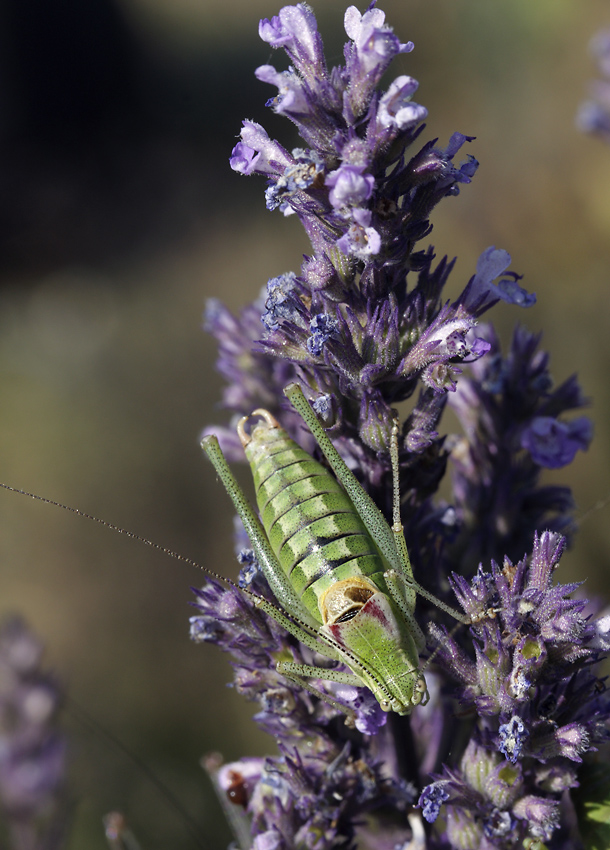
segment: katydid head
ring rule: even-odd
[[[331,584],[321,600],[321,607],[324,620],[322,631],[333,639],[342,649],[342,660],[358,675],[373,693],[384,711],[394,711],[401,715],[409,714],[414,707],[427,702],[428,694],[425,680],[418,668],[418,652],[413,636],[393,600],[372,582],[359,575]],[[362,662],[354,666],[353,659],[354,654]]]

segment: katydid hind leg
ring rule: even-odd
[[[355,674],[332,668],[326,668],[303,664],[295,662],[282,661],[278,662],[277,669],[279,673],[299,676],[302,678],[312,678],[327,681],[332,681],[357,687],[364,687],[362,680]]]
[[[277,671],[287,679],[306,691],[345,715],[346,715],[345,724],[349,727],[355,727],[356,714],[344,704],[340,703],[333,699],[330,695],[311,684],[308,680],[307,675],[301,675],[297,670],[302,667],[317,670],[318,668],[309,668],[305,665],[293,664],[289,662],[280,662],[277,666]],[[295,667],[295,671],[290,670],[289,667]],[[362,683],[358,679],[358,683],[361,687]],[[322,678],[320,675],[315,678]],[[324,668],[319,668],[321,672]]]
[[[436,606],[447,613],[462,624],[467,624],[470,620],[455,609],[426,590],[414,579],[412,567],[409,556],[400,515],[400,470],[398,444],[399,422],[395,417],[391,437],[390,450],[392,473],[393,503],[393,521],[392,530],[394,535],[402,573],[406,603],[413,612],[415,604],[415,594],[418,593]]]
[[[256,513],[248,501],[243,491],[235,478],[215,436],[211,435],[204,438],[201,444],[204,451],[212,463],[233,503],[236,510],[243,524],[262,570],[275,597],[284,609],[289,610],[295,617],[315,630],[319,627],[300,600],[280,565],[270,545],[263,527]]]
[[[332,469],[352,501],[354,507],[388,564],[403,576],[405,589],[405,604],[414,611],[415,605],[414,594],[418,593],[455,619],[464,624],[470,624],[469,619],[422,587],[414,578],[399,516],[399,495],[394,496],[394,524],[391,528],[382,513],[345,463],[330,440],[316,414],[298,384],[292,383],[284,391],[290,402],[306,423]],[[398,445],[396,428],[395,449],[392,449],[393,488],[395,494],[399,491]]]
[[[469,625],[471,622],[470,618],[460,612],[427,590],[413,578],[412,572],[403,531],[402,526],[396,533],[397,548],[401,557],[402,568],[400,574],[402,581],[403,592],[405,595],[405,603],[411,607],[414,592],[423,597],[463,625]]]
[[[426,644],[426,637],[415,619],[414,614],[409,604],[410,599],[406,598],[408,589],[402,575],[393,570],[389,570],[384,573],[384,577],[389,593],[396,604],[409,628],[411,634],[419,651],[425,648]]]

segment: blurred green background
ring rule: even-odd
[[[235,309],[253,298],[269,277],[298,267],[307,245],[296,221],[264,210],[264,181],[238,179],[227,162],[244,116],[260,121],[290,148],[296,143],[290,123],[274,118],[263,104],[274,92],[253,78],[254,67],[269,61],[286,66],[257,36],[258,19],[278,13],[271,0],[3,0],[0,17],[0,480],[81,508],[234,576],[229,503],[197,446],[200,429],[227,416],[215,407],[220,394],[213,342],[199,329],[205,297],[219,296]],[[610,11],[603,0],[379,0],[398,36],[415,41],[415,52],[396,61],[391,74],[410,73],[421,81],[417,98],[431,113],[423,139],[439,136],[443,145],[455,129],[478,137],[469,149],[482,163],[473,184],[438,208],[432,240],[439,253],[459,256],[450,295],[464,287],[482,250],[490,245],[506,248],[539,304],[527,313],[501,305],[493,315],[507,341],[515,321],[543,331],[556,383],[577,370],[592,404],[597,437],[590,451],[548,479],[572,485],[584,524],[575,546],[562,563],[561,580],[588,578],[588,593],[608,593],[610,507],[590,508],[610,494],[610,384],[607,375],[610,358],[610,148],[575,131],[574,114],[595,71],[586,49],[593,32],[610,22]],[[47,643],[47,664],[62,678],[76,705],[151,767],[201,824],[203,847],[224,849],[230,836],[198,761],[203,753],[218,749],[229,759],[271,751],[273,746],[247,721],[253,710],[229,689],[230,666],[217,650],[188,642],[189,587],[204,580],[197,571],[59,510],[0,491],[0,609],[21,612]],[[64,722],[71,738],[75,816],[69,847],[105,848],[100,817],[111,808],[122,810],[146,850],[193,847],[180,819],[133,761],[79,719],[68,704]],[[341,62],[344,2],[313,1],[331,65]]]

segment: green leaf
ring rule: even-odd
[[[572,797],[578,818],[579,827],[585,850],[608,850],[610,846],[610,765],[598,763],[584,765],[578,775],[580,787],[572,791]]]

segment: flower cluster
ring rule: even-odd
[[[596,80],[590,83],[590,99],[581,104],[576,119],[578,128],[584,132],[596,135],[606,142],[610,142],[610,30],[602,30],[593,37],[590,44],[590,51],[597,64],[602,79]]]
[[[444,146],[434,140],[417,145],[427,110],[412,100],[418,82],[403,74],[382,91],[378,86],[395,56],[410,53],[414,44],[400,42],[373,1],[363,14],[353,6],[346,11],[344,65],[328,69],[313,12],[304,4],[288,6],[258,28],[263,41],[286,52],[291,63],[285,71],[266,64],[255,75],[279,91],[267,104],[295,123],[304,145],[289,151],[253,121],[246,121],[230,161],[235,172],[265,177],[267,210],[298,216],[312,244],[298,273],[289,270],[271,279],[256,300],[235,317],[216,299],[208,304],[204,324],[219,342],[218,368],[227,381],[222,403],[236,418],[265,407],[309,453],[320,453],[282,393],[289,382],[299,383],[344,460],[387,518],[392,516],[391,442],[399,403],[405,403],[397,434],[401,515],[416,580],[449,605],[461,605],[472,626],[448,631],[446,611],[426,599],[417,602],[416,619],[427,625],[429,702],[408,716],[386,715],[366,687],[314,680],[310,689],[275,672],[281,660],[320,668],[335,664],[304,646],[256,606],[255,593],[279,607],[241,529],[237,534],[243,592],[211,582],[198,592],[190,630],[195,640],[215,643],[233,656],[237,690],[261,706],[255,720],[279,742],[280,754],[268,759],[247,759],[213,770],[219,789],[247,821],[255,850],[316,849],[354,847],[456,850],[523,847],[523,840],[560,848],[570,824],[566,794],[577,786],[582,757],[606,741],[609,702],[592,668],[608,645],[605,621],[586,620],[583,601],[572,599],[576,585],[553,585],[552,575],[573,525],[570,489],[540,483],[541,471],[566,466],[592,439],[590,420],[570,414],[586,404],[574,376],[555,388],[538,338],[519,326],[505,355],[492,327],[478,322],[498,302],[528,308],[536,298],[521,287],[506,250],[487,247],[455,301],[442,294],[455,264],[419,243],[430,234],[432,209],[472,180],[478,162],[461,151],[473,139],[456,132]],[[233,428],[213,428],[229,460],[243,460],[243,448]],[[441,418],[449,401],[461,424],[462,434],[442,434]],[[450,495],[441,500],[438,489],[448,469],[453,473]],[[344,725],[342,708],[355,715],[355,729]]]
[[[442,292],[454,264],[442,258],[438,263],[432,250],[415,250],[418,242],[430,232],[429,216],[437,203],[471,181],[478,164],[471,155],[459,164],[454,161],[470,138],[456,132],[444,148],[430,141],[418,151],[411,150],[427,111],[411,99],[418,85],[412,77],[399,76],[383,94],[375,86],[395,56],[413,49],[412,43],[402,44],[385,23],[382,11],[371,7],[363,16],[351,6],[344,19],[348,36],[343,67],[327,70],[313,12],[303,4],[282,9],[278,17],[260,23],[260,36],[273,47],[284,47],[294,65],[280,73],[267,65],[257,71],[258,78],[277,85],[280,93],[269,102],[275,111],[293,120],[309,147],[287,151],[259,125],[246,120],[230,165],[241,174],[260,174],[268,180],[267,206],[298,215],[311,241],[312,254],[306,257],[298,275],[289,271],[270,280],[259,300],[235,319],[215,300],[209,305],[205,326],[220,342],[219,370],[231,381],[223,402],[240,414],[262,403],[277,416],[282,387],[295,378],[305,386],[343,454],[350,455],[377,499],[386,488],[380,477],[379,453],[387,453],[393,405],[420,393],[404,435],[413,480],[418,478],[419,466],[432,466],[442,475],[438,433],[434,430],[449,392],[455,390],[460,364],[482,357],[489,345],[474,332],[477,318],[500,299],[528,307],[535,299],[519,286],[507,252],[490,248],[482,255],[475,275],[455,303],[445,302]],[[230,438],[224,442],[230,458],[236,442]]]
[[[40,669],[42,645],[21,619],[14,618],[4,622],[0,628],[0,809],[11,847],[35,850],[53,850],[62,846],[67,816],[67,801],[65,797],[65,739],[56,726],[57,715],[61,699],[57,683]]]
[[[425,818],[433,823],[444,808],[446,836],[451,846],[483,846],[484,837],[491,846],[513,846],[528,837],[549,841],[562,826],[561,807],[568,803],[561,793],[578,786],[577,770],[585,754],[610,740],[610,705],[603,682],[592,673],[592,666],[610,647],[607,632],[607,618],[595,621],[583,616],[587,601],[571,598],[578,584],[554,584],[552,580],[566,542],[560,535],[546,532],[535,538],[532,554],[514,565],[507,557],[501,567],[492,560],[490,573],[480,570],[471,582],[454,574],[453,589],[465,612],[474,619],[490,609],[497,614],[471,627],[475,655],[468,655],[443,628],[432,626],[439,645],[438,662],[458,684],[456,695],[461,706],[475,711],[478,719],[457,766],[447,767],[423,792],[420,800]]]
[[[580,409],[586,404],[575,375],[554,389],[550,374],[548,353],[538,350],[539,337],[518,326],[515,330],[508,355],[502,358],[499,342],[492,327],[488,326],[484,332],[490,345],[489,353],[471,366],[469,375],[463,377],[448,402],[459,418],[464,434],[451,439],[451,459],[454,471],[453,505],[460,519],[462,549],[457,562],[455,547],[452,553],[452,568],[468,573],[473,564],[508,557],[516,561],[529,547],[537,529],[548,529],[569,536],[572,529],[570,514],[573,504],[569,487],[539,486],[540,470],[560,468],[570,463],[579,449],[586,449],[592,437],[592,425],[587,417],[564,418],[566,412]]]
[[[343,846],[353,836],[353,822],[383,805],[392,805],[402,811],[415,801],[415,789],[383,770],[381,761],[373,749],[364,744],[366,737],[352,733],[337,716],[337,711],[276,672],[276,662],[283,660],[311,663],[315,660],[312,653],[293,639],[267,616],[256,610],[237,589],[226,589],[212,581],[196,593],[198,614],[191,618],[191,638],[197,642],[212,641],[232,655],[235,672],[234,685],[239,693],[260,704],[254,720],[280,744],[280,757],[251,758],[223,766],[218,773],[218,785],[231,803],[249,813],[257,850],[270,848]],[[347,704],[357,713],[357,727],[364,734],[375,733],[386,718],[367,689],[336,685],[328,695]],[[241,555],[240,585],[272,600],[264,578],[248,551]]]
[[[318,751],[330,752],[334,746],[332,740],[325,740],[325,728],[337,714],[326,703],[314,699],[300,687],[290,682],[274,670],[278,661],[287,660],[308,664],[314,663],[313,653],[305,647],[296,643],[285,631],[265,614],[255,610],[247,597],[236,588],[227,589],[211,580],[205,587],[197,591],[195,606],[201,613],[191,618],[191,638],[196,642],[214,642],[230,653],[234,660],[236,690],[249,699],[260,703],[261,709],[255,718],[261,727],[273,737],[288,742],[302,740],[306,737],[315,738]],[[350,692],[345,696],[335,688],[328,693],[330,699],[336,695],[353,705],[356,699],[357,726],[364,733],[374,733],[385,721],[385,716],[367,689],[345,689]],[[239,560],[245,565],[240,572],[239,586],[244,590],[274,601],[265,578],[257,563],[251,550],[241,550]]]

